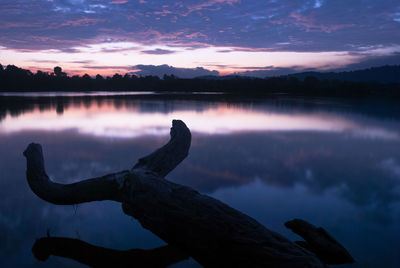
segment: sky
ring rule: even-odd
[[[333,70],[349,70],[367,68],[374,66],[400,64],[400,0],[207,0],[203,1],[147,0],[0,0],[0,64],[5,65],[12,64],[32,70],[52,71],[54,66],[60,66],[70,75],[87,73],[93,75],[99,73],[105,75],[132,73],[139,75],[153,75],[174,74],[180,77],[237,74],[263,77],[312,70],[324,71]]]

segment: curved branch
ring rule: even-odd
[[[149,250],[136,249],[126,250],[116,250],[92,245],[83,241],[76,239],[57,237],[49,237],[37,239],[32,249],[33,254],[38,260],[43,261],[47,260],[50,255],[58,256],[72,259],[92,267],[165,267],[189,258],[189,256],[181,251],[169,245]]]
[[[316,254],[320,260],[327,264],[339,264],[354,263],[355,261],[348,251],[325,230],[321,227],[318,228],[311,224],[303,220],[299,219],[295,219],[285,223],[285,226],[303,238],[306,241],[296,241],[296,245],[297,244]]]
[[[190,131],[182,120],[172,120],[172,127],[170,133],[171,138],[167,144],[160,148],[155,151],[149,155],[138,160],[137,164],[132,168],[135,169],[143,168],[153,172],[162,177],[164,177],[170,172],[182,161],[187,157],[191,142],[191,135]]]
[[[27,169],[26,174],[29,185],[33,192],[41,198],[49,202],[60,205],[68,205],[86,202],[108,200],[122,201],[120,190],[129,171],[124,171],[117,173],[111,174],[96,178],[89,179],[75,183],[69,184],[61,184],[52,182],[46,174],[41,144],[31,143],[23,153],[27,160]]]
[[[125,180],[130,175],[130,171],[124,171],[78,182],[70,184],[60,184],[51,181],[46,173],[45,168],[41,144],[31,143],[24,152],[24,155],[27,159],[27,169],[26,174],[29,185],[33,192],[41,198],[52,203],[62,205],[68,205],[86,202],[108,200],[122,201],[122,197],[121,190]],[[140,159],[133,169],[143,168],[153,172],[162,177],[166,175],[171,171],[187,156],[191,141],[191,132],[181,120],[173,120],[170,134],[171,138],[168,143],[151,154],[145,157]]]

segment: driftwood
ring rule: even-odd
[[[334,239],[326,230],[321,227],[318,228],[311,224],[303,220],[299,219],[295,219],[285,223],[285,226],[290,229],[295,233],[305,239],[305,241],[296,241],[297,244],[315,253],[324,263],[329,264],[334,264],[353,263],[354,259],[341,244]]]
[[[171,171],[187,156],[191,140],[191,135],[189,130],[181,120],[173,120],[173,124],[170,141],[165,145],[151,154],[141,159],[132,169],[67,185],[52,182],[46,174],[41,145],[32,143],[28,147],[24,153],[27,159],[27,180],[34,193],[44,200],[56,204],[67,205],[100,200],[113,200],[122,203],[122,208],[124,212],[138,220],[142,226],[158,236],[170,245],[184,252],[206,267],[325,267],[324,260],[310,250],[290,241],[281,235],[268,229],[250,217],[209,196],[201,194],[191,188],[168,181],[164,177]]]

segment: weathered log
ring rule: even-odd
[[[60,237],[46,237],[44,238],[37,239],[32,249],[33,254],[38,260],[43,261],[47,260],[50,255],[58,256],[72,259],[92,267],[139,267],[162,268],[184,260],[189,258],[189,256],[181,251],[169,245],[149,250],[136,249],[126,250],[116,250],[95,246],[80,240]]]
[[[185,252],[201,264],[207,267],[325,267],[322,261],[312,252],[290,241],[286,238],[268,229],[250,217],[209,196],[201,194],[191,188],[171,182],[162,177],[167,174],[187,156],[191,138],[190,131],[182,121],[174,120],[169,143],[148,156],[143,158],[129,171],[124,171],[102,177],[67,185],[58,184],[51,181],[46,174],[41,146],[37,144],[30,144],[24,154],[27,159],[27,178],[30,186],[35,193],[43,199],[56,204],[71,204],[102,200],[114,200],[122,203],[123,211],[138,220],[144,228],[148,229],[169,244]]]
[[[290,229],[295,233],[302,237],[306,241],[296,241],[297,244],[313,252],[318,256],[320,260],[327,264],[335,264],[354,263],[355,261],[345,248],[329,234],[326,230],[321,227],[318,228],[311,224],[303,220],[299,219],[295,219],[285,223],[285,226]]]

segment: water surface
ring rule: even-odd
[[[327,230],[350,251],[358,263],[346,267],[400,267],[400,106],[395,101],[375,100],[294,99],[281,96],[261,100],[236,96],[214,95],[185,95],[125,94],[3,94],[0,98],[0,192],[2,199],[0,206],[0,267],[80,267],[75,261],[54,257],[43,263],[34,259],[31,249],[35,239],[47,235],[79,238],[95,245],[118,249],[142,248],[148,249],[164,245],[163,241],[144,229],[133,219],[123,214],[119,204],[111,201],[82,204],[77,207],[52,205],[41,200],[30,191],[25,178],[25,160],[21,154],[30,142],[38,142],[43,145],[48,173],[53,180],[66,183],[102,175],[131,167],[139,158],[168,142],[171,119],[182,119],[192,131],[193,138],[189,156],[167,178],[175,182],[187,185],[221,200],[253,217],[269,228],[294,240],[299,239],[282,225],[285,221],[295,218],[302,218]],[[194,260],[175,264],[175,267],[199,267]]]

